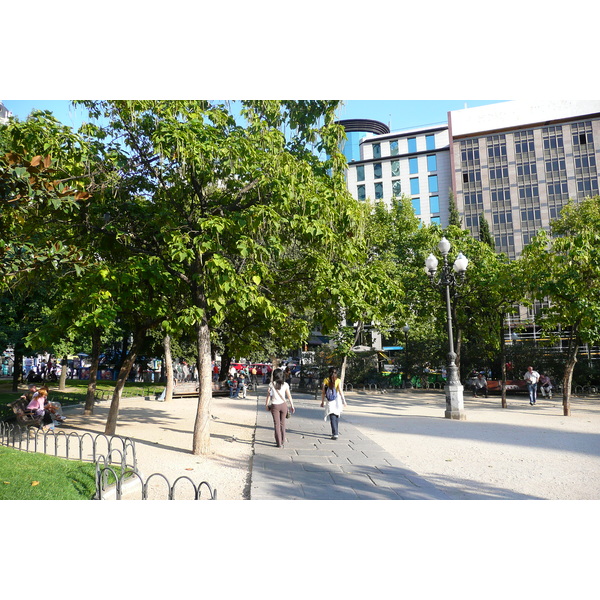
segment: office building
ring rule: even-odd
[[[349,139],[343,151],[348,159],[347,183],[350,193],[357,199],[389,202],[393,197],[410,196],[415,212],[424,223],[448,223],[448,198],[451,185],[448,129],[446,125],[391,132],[387,131],[380,133],[386,126],[381,122],[378,129],[371,124],[371,129],[366,129],[366,123],[375,124],[379,122],[365,120],[362,131],[367,133],[362,139],[351,138],[348,127],[349,120],[340,122],[346,129]]]
[[[600,159],[600,101],[514,101],[449,112],[449,139],[453,187],[456,203],[464,225],[476,237],[479,232],[479,217],[483,212],[495,239],[496,251],[505,253],[511,258],[517,257],[540,229],[549,227],[551,220],[557,218],[569,199],[579,200],[599,194],[598,163]]]
[[[12,116],[13,116],[11,112],[6,108],[2,102],[1,100],[0,103],[0,124],[4,124],[8,123],[8,119]]]
[[[448,112],[448,123],[426,128],[417,128],[395,132],[378,131],[373,127],[359,140],[354,139],[354,154],[348,153],[347,186],[354,198],[387,201],[402,194],[411,197],[415,212],[424,223],[439,223],[446,227],[449,217],[448,202],[451,189],[463,224],[476,238],[479,234],[479,218],[482,213],[487,220],[495,242],[496,251],[505,253],[511,258],[517,258],[539,229],[547,229],[570,199],[577,201],[599,194],[600,128],[600,101],[512,101]],[[527,309],[523,307],[507,321],[507,341],[512,342],[510,332],[518,327],[520,339],[538,339],[535,318],[541,306],[537,305]]]

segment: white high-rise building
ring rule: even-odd
[[[356,142],[352,145],[355,159],[349,160],[347,174],[347,184],[350,192],[357,200],[371,200],[388,202],[394,197],[407,196],[411,197],[415,213],[425,223],[448,224],[448,199],[451,186],[448,128],[445,124],[437,126],[412,129],[375,135],[365,132],[365,136],[357,142],[359,153],[356,152]],[[341,121],[342,126],[348,122]]]
[[[0,124],[6,124],[11,116],[13,116],[11,112],[6,109],[6,108],[2,102],[1,100],[0,102]]]

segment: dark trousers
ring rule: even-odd
[[[270,404],[270,410],[273,417],[274,424],[275,442],[278,447],[284,446],[286,425],[286,417],[288,409],[286,402],[278,404]]]
[[[331,413],[329,416],[331,424],[332,434],[333,435],[338,435],[339,433],[339,416],[335,414]]]

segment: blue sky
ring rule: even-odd
[[[447,122],[447,115],[449,111],[462,109],[466,107],[473,107],[500,102],[499,100],[353,100],[345,102],[343,107],[339,114],[341,119],[361,118],[372,119],[388,124],[392,131],[403,129]]]
[[[416,127],[442,123],[447,121],[447,112],[455,110],[500,102],[499,100],[351,100],[345,102],[339,113],[339,119],[363,118],[377,120],[388,124],[393,131],[412,127]],[[23,121],[33,109],[50,110],[61,122],[77,128],[85,117],[85,112],[81,109],[74,109],[67,100],[3,100],[5,106]]]

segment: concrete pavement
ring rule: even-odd
[[[296,411],[287,422],[287,440],[284,448],[277,448],[274,439],[272,415],[264,407],[264,396],[259,400],[251,478],[251,500],[434,500],[451,499],[448,495],[409,469],[342,417],[340,421],[340,438],[332,441],[329,421],[324,421],[320,402],[311,395],[294,393],[294,402]]]

